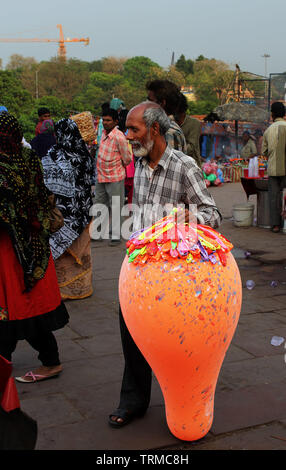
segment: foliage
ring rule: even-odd
[[[13,72],[7,71],[0,71],[0,89],[1,105],[6,107],[11,114],[15,115],[15,117],[19,118],[21,114],[26,114],[33,105],[33,99],[30,93],[22,87],[21,81],[17,78]]]
[[[175,65],[165,69],[147,57],[143,56],[136,56],[131,58],[119,57],[107,57],[89,62],[76,59],[70,59],[65,62],[55,57],[47,61],[38,62],[33,58],[14,54],[10,59],[5,71],[0,71],[0,87],[1,105],[5,105],[8,109],[20,119],[27,139],[34,137],[35,126],[38,120],[37,109],[41,106],[47,106],[51,111],[52,116],[55,121],[78,112],[89,111],[95,114],[100,114],[102,103],[110,101],[114,96],[122,99],[128,109],[146,99],[146,82],[155,79],[167,79],[175,83],[179,86],[192,86],[198,101],[189,103],[189,113],[194,114],[208,114],[223,99],[222,92],[228,86],[233,74],[226,63],[213,59],[208,59],[201,55],[195,60],[187,59],[182,53]]]
[[[102,89],[104,91],[106,91],[113,95],[113,89],[116,85],[120,85],[122,83],[123,79],[122,75],[116,74],[110,74],[103,72],[94,72],[90,74],[90,84]]]
[[[102,59],[102,66],[100,71],[111,74],[120,74],[123,72],[124,68],[124,64],[127,60],[127,58],[121,57],[122,58],[111,57],[107,57]]]
[[[194,61],[190,59],[186,59],[184,55],[182,54],[179,58],[175,65],[176,69],[182,73],[187,76],[188,75],[193,73],[194,69]]]
[[[50,61],[44,61],[38,64],[27,67],[23,67],[16,71],[17,75],[21,80],[24,88],[28,90],[35,98],[47,95],[56,96],[61,99],[71,102],[72,100],[81,90],[88,83],[90,74],[87,63],[72,59],[65,63],[55,58]]]
[[[89,84],[85,90],[80,94],[76,96],[72,103],[72,108],[78,112],[89,111],[96,114],[100,112],[100,106],[102,103],[110,100],[110,93],[106,92],[99,87],[93,84]]]
[[[37,62],[33,57],[23,57],[22,55],[16,54],[12,54],[8,63],[6,66],[7,71],[8,70],[16,70],[24,68],[28,68],[38,63]]]
[[[198,100],[214,102],[214,103],[219,104],[223,102],[225,96],[225,92],[229,87],[234,74],[224,62],[213,59],[200,58],[200,60],[197,60],[194,65],[194,72],[190,81],[194,88],[196,96]]]
[[[213,109],[217,106],[217,102],[211,101],[202,100],[198,101],[193,101],[189,102],[189,106],[188,110],[189,114],[194,115],[203,115],[208,114],[213,111]]]
[[[147,81],[157,77],[156,71],[160,70],[161,68],[159,65],[147,57],[141,56],[137,56],[127,60],[124,64],[123,76],[130,86],[140,88],[144,88]]]

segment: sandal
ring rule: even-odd
[[[273,226],[271,229],[271,231],[275,233],[279,233],[280,231],[280,227],[278,226]]]
[[[129,411],[124,409],[118,408],[110,415],[109,416],[109,421],[110,426],[119,428],[129,423],[136,418],[138,418],[142,417],[146,413],[146,409],[140,409],[132,411]],[[117,420],[112,419],[112,417],[119,418],[123,421],[120,422]]]
[[[15,380],[22,383],[32,383],[48,379],[58,376],[61,371],[56,372],[51,374],[45,375],[35,374],[31,371],[29,371],[23,376],[15,377]]]

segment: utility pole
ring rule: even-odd
[[[40,98],[39,97],[38,88],[38,71],[37,69],[35,73],[36,83],[36,99]]]
[[[265,77],[267,77],[267,59],[271,57],[270,55],[265,53],[262,57],[265,59]]]

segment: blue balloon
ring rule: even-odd
[[[217,176],[220,180],[223,184],[224,183],[224,179],[222,170],[220,169],[218,169],[217,172]]]

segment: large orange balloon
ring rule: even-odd
[[[178,439],[190,441],[198,440],[207,434],[212,426],[215,388],[224,357],[234,334],[240,314],[242,290],[239,271],[233,255],[229,252],[224,255],[225,266],[219,261],[214,264],[208,261],[199,260],[189,264],[183,259],[178,258],[138,264],[130,263],[127,255],[122,264],[119,282],[119,295],[122,312],[127,326],[135,342],[154,372],[160,385],[165,401],[167,423],[170,430]]]

